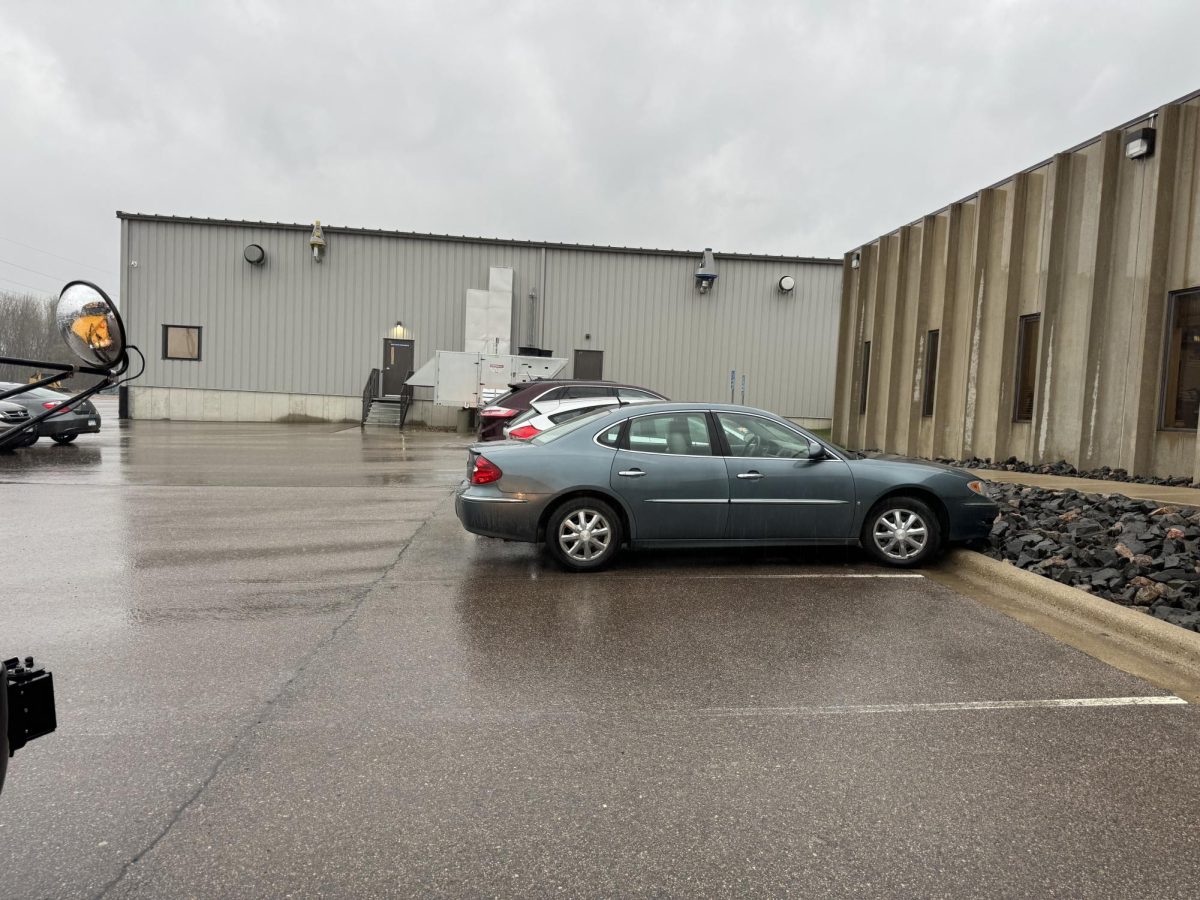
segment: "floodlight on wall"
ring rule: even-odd
[[[860,260],[861,256],[859,252],[856,251],[851,258],[851,269],[858,269],[860,266]]]
[[[715,262],[711,248],[704,248],[701,262],[694,275],[696,285],[700,293],[704,294],[710,291],[715,284],[718,277],[715,266]]]
[[[789,294],[795,289],[795,280],[793,276],[785,275],[778,280],[777,285],[779,291],[784,294]]]
[[[260,265],[264,263],[266,256],[264,249],[260,245],[252,243],[246,246],[244,250],[244,258],[250,265]]]
[[[321,226],[320,221],[316,220],[310,237],[309,244],[312,249],[313,259],[314,262],[321,262],[326,248],[326,244]]]
[[[1143,127],[1127,134],[1125,140],[1125,154],[1128,159],[1142,159],[1154,155],[1156,130],[1152,127]]]

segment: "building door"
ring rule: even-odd
[[[398,396],[403,393],[404,383],[409,374],[414,370],[414,342],[410,340],[403,340],[386,338],[384,342],[384,362],[382,370],[382,384],[381,391],[384,396]]]
[[[603,367],[603,351],[576,349],[575,353],[573,370],[575,379],[586,380],[601,380]]]

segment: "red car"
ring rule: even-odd
[[[483,442],[505,440],[503,429],[513,417],[531,408],[533,400],[563,400],[602,397],[614,397],[633,402],[640,402],[670,399],[658,393],[641,387],[604,381],[568,380],[537,380],[530,382],[511,384],[512,390],[481,410],[479,438]]]

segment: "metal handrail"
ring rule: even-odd
[[[362,394],[362,412],[360,426],[364,424],[369,414],[372,401],[379,396],[379,392],[381,377],[381,371],[376,367],[371,370]]]

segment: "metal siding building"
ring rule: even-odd
[[[1122,467],[1136,474],[1200,477],[1200,453],[1194,421],[1200,371],[1200,296],[1200,99],[1192,95],[1115,129],[845,254],[839,342],[839,371],[833,435],[838,442],[921,456],[1016,458],[1032,462],[1068,461],[1081,468]],[[1152,124],[1155,144],[1148,155],[1128,157],[1126,145]],[[1176,316],[1182,297],[1190,304],[1187,319]],[[937,332],[937,353],[926,352],[931,332]],[[1185,410],[1168,421],[1166,407]]]
[[[122,226],[121,306],[133,341],[147,354],[147,372],[128,391],[131,417],[237,421],[358,420],[363,388],[371,368],[380,368],[384,343],[398,320],[415,344],[415,368],[439,350],[463,350],[466,291],[487,287],[490,266],[513,269],[512,346],[540,346],[572,361],[576,350],[603,350],[603,377],[646,386],[679,400],[728,400],[730,369],[748,375],[746,402],[796,418],[818,420],[831,418],[841,271],[840,260],[716,253],[719,281],[707,295],[696,291],[694,273],[701,253],[549,244],[324,227],[327,247],[323,261],[314,263],[308,243],[311,226],[198,219],[118,213]],[[201,327],[201,361],[163,359],[164,325]],[[450,425],[456,411],[432,407],[419,390],[411,421]],[[266,262],[252,266],[242,255],[248,244],[262,245]],[[795,278],[796,288],[786,295],[776,285],[784,274]]]

